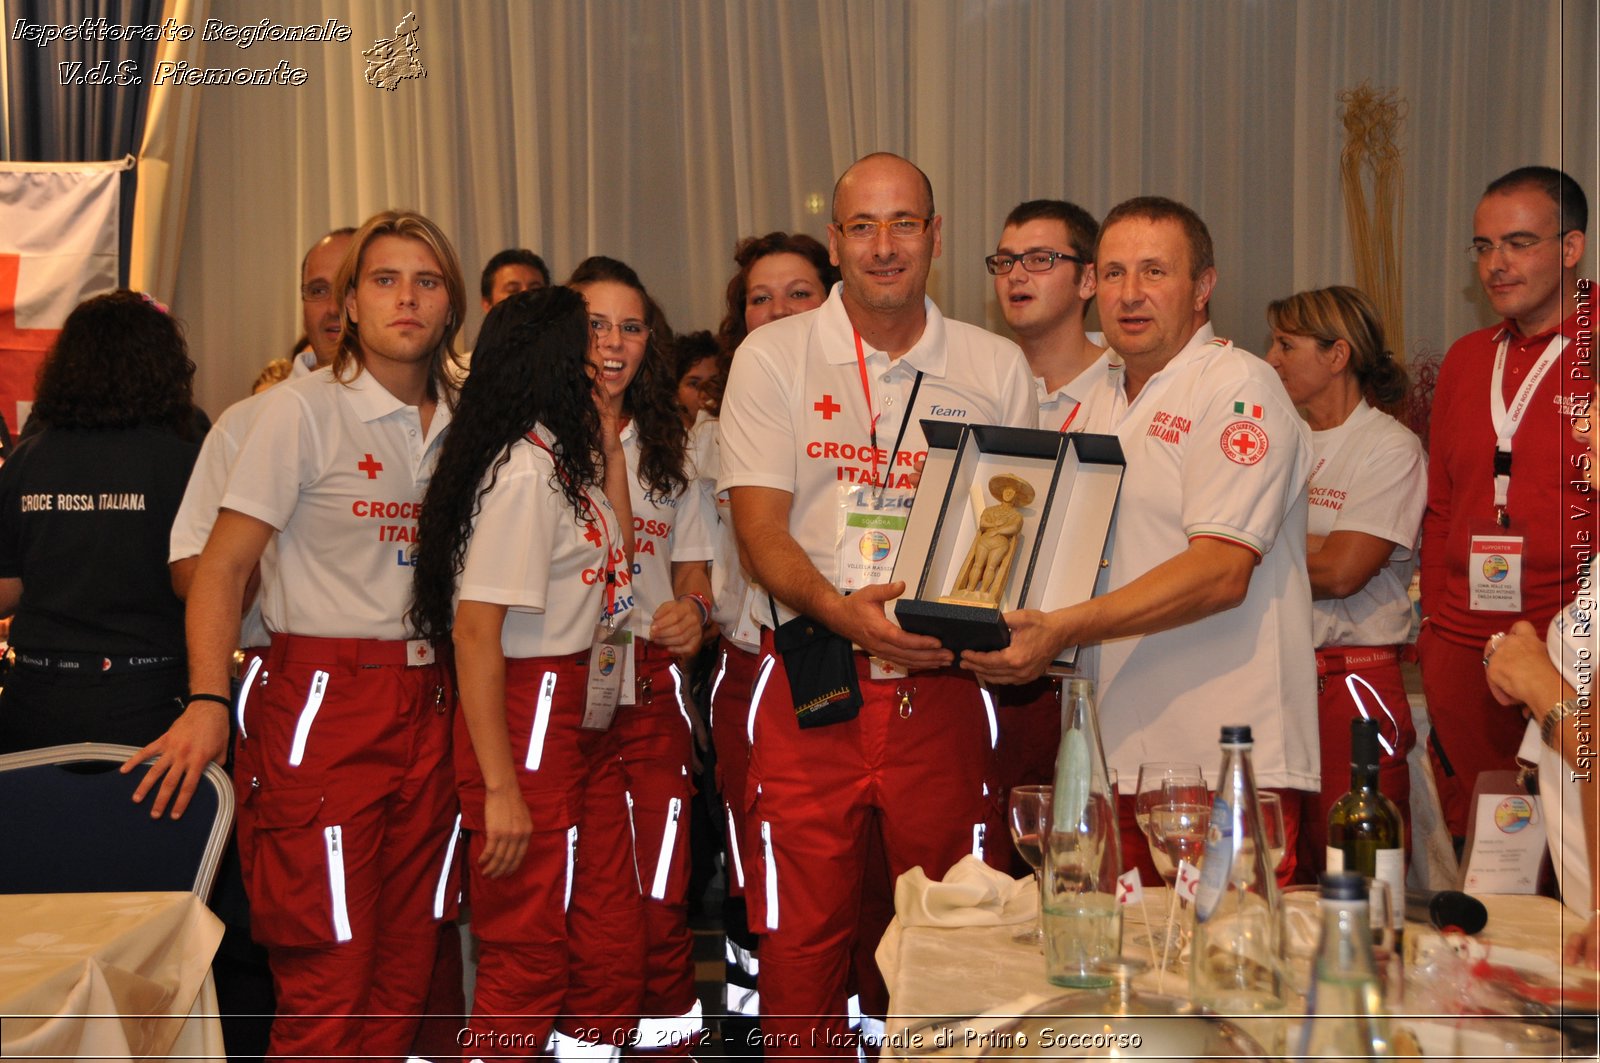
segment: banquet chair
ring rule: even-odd
[[[0,893],[155,892],[191,892],[206,900],[230,831],[235,806],[231,780],[217,764],[209,765],[182,819],[151,818],[149,799],[135,805],[130,796],[151,766],[147,763],[124,775],[117,768],[138,749],[123,745],[80,743],[0,755]]]

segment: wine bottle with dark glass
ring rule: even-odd
[[[1328,872],[1346,871],[1385,881],[1395,902],[1391,905],[1397,952],[1402,946],[1404,906],[1398,899],[1405,897],[1405,843],[1403,821],[1397,805],[1379,791],[1379,749],[1377,724],[1359,717],[1351,725],[1351,789],[1336,802],[1330,812],[1326,858]]]

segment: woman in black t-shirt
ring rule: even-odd
[[[186,683],[183,604],[172,591],[166,560],[170,528],[198,452],[191,384],[195,368],[178,325],[159,305],[137,293],[123,290],[86,300],[72,312],[42,368],[28,432],[0,471],[0,616],[13,616],[10,641],[16,658],[0,695],[0,753],[82,740],[144,745],[160,736],[181,712]]]

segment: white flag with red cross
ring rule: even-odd
[[[0,163],[0,410],[14,433],[19,432],[32,401],[37,371],[70,311],[83,299],[117,288],[120,174],[132,165],[132,158],[110,163]]]

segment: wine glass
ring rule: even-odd
[[[1269,864],[1273,869],[1275,875],[1280,873],[1286,857],[1286,833],[1282,803],[1279,794],[1264,792],[1258,792],[1258,798],[1264,835],[1269,854]]]
[[[1168,857],[1166,849],[1152,834],[1151,812],[1156,805],[1166,803],[1204,804],[1209,800],[1200,766],[1196,763],[1155,761],[1142,763],[1139,768],[1135,802],[1135,821],[1147,840],[1153,863],[1170,890],[1176,881],[1176,867]],[[1168,950],[1172,942],[1168,939],[1181,934],[1179,929],[1152,925],[1145,941],[1154,951]]]
[[[1313,885],[1291,885],[1280,890],[1278,940],[1280,970],[1288,987],[1303,1004],[1310,990],[1314,961],[1320,936],[1321,920],[1319,905],[1320,887]]]
[[[1049,785],[1025,785],[1012,788],[1009,795],[1008,808],[1008,821],[1013,842],[1018,852],[1032,869],[1037,890],[1042,891],[1040,872],[1042,864],[1042,845],[1049,821],[1053,796],[1053,787]],[[1014,940],[1042,945],[1043,937],[1040,925],[1037,921],[1033,927],[1020,930],[1014,935]],[[1043,907],[1041,891],[1040,916],[1042,922]]]
[[[1149,842],[1151,855],[1157,869],[1169,887],[1175,882],[1176,871],[1162,847],[1152,836],[1150,822],[1152,808],[1157,804],[1178,802],[1185,803],[1203,803],[1207,800],[1203,776],[1197,764],[1182,762],[1145,762],[1140,765],[1135,804],[1136,823]]]
[[[1159,844],[1174,867],[1181,861],[1197,866],[1204,851],[1211,808],[1209,804],[1190,801],[1158,804],[1151,809],[1150,823],[1152,844]],[[1180,915],[1168,931],[1168,940],[1161,943],[1164,950],[1176,958],[1187,939],[1187,920],[1183,914],[1191,909],[1183,903],[1180,895],[1179,907]]]

